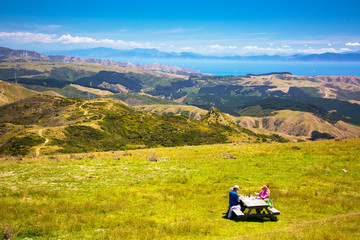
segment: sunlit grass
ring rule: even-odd
[[[233,239],[260,239],[265,235],[270,239],[349,239],[359,237],[360,227],[359,182],[360,166],[358,157],[360,152],[360,139],[341,141],[326,141],[306,143],[272,144],[221,145],[165,148],[115,152],[63,155],[49,157],[24,159],[23,161],[5,160],[0,161],[0,224],[2,232],[7,231],[16,238],[51,239]],[[241,185],[240,193],[249,194],[259,190],[260,186],[267,184],[270,188],[275,207],[281,211],[278,222],[265,221],[245,222],[237,222],[222,218],[222,213],[227,210],[227,197],[229,188],[235,184]],[[159,161],[149,161],[149,155],[158,155]]]

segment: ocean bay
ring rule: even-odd
[[[124,59],[114,59],[113,60],[145,64],[157,62],[158,63],[172,65],[184,68],[189,68],[198,70],[203,73],[205,73],[223,76],[228,75],[260,74],[274,72],[290,72],[295,75],[310,76],[360,76],[360,62],[337,62],[329,61],[325,62],[315,61],[308,62],[296,61],[244,61],[222,60],[196,59],[142,59],[138,58]]]

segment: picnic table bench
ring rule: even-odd
[[[239,218],[242,218],[247,219],[251,217],[268,217],[272,220],[277,220],[276,214],[277,215],[281,214],[279,213],[281,212],[274,208],[269,208],[269,204],[262,200],[262,199],[250,197],[246,197],[241,199],[242,202],[245,207],[245,208],[244,212],[238,209],[234,209],[237,210],[232,212]]]

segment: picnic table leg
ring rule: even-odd
[[[270,220],[276,221],[277,219],[269,210],[267,206],[265,209],[268,214],[268,216],[272,219]]]
[[[250,215],[251,210],[252,212],[252,208],[248,208],[248,211],[245,216],[244,219],[247,219]]]

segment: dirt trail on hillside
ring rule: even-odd
[[[45,141],[41,146],[36,148],[36,156],[40,156],[40,152],[41,148],[43,148],[49,141],[49,139],[43,136],[42,137],[42,133],[44,129],[40,129],[38,132],[40,137],[44,138],[45,140]]]
[[[86,104],[84,103],[83,103],[78,107],[85,112],[84,113],[83,115],[85,116],[88,115],[88,110],[86,110],[82,107]]]

